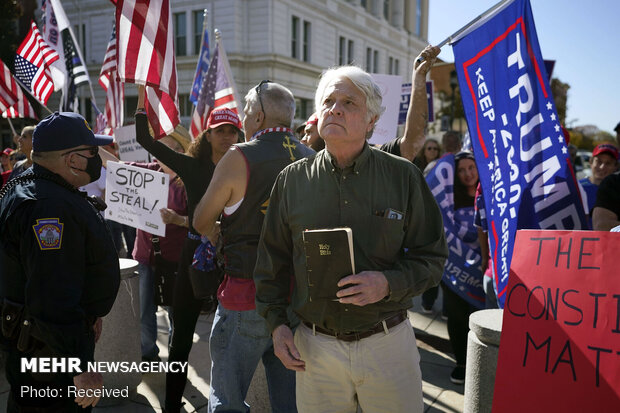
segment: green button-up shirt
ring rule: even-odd
[[[257,262],[254,274],[257,311],[265,317],[271,329],[288,322],[285,310],[289,304],[291,273],[295,280],[292,298],[293,309],[302,320],[339,333],[365,331],[384,319],[411,306],[411,298],[438,284],[448,254],[440,211],[421,173],[411,162],[370,147],[366,145],[351,167],[341,170],[327,150],[289,165],[279,175],[273,188],[259,243]],[[355,266],[356,272],[371,270],[384,272],[391,290],[388,297],[370,305],[358,306],[327,300],[309,301],[308,278],[302,233],[306,229],[334,228],[350,227],[353,233]],[[402,212],[402,219],[388,219],[382,215],[389,208]]]

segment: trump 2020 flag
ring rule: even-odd
[[[516,229],[585,229],[587,224],[569,158],[547,77],[528,0],[514,0],[497,9],[495,13],[453,44],[461,94],[486,205],[491,253],[496,272],[497,295],[500,306],[504,304]]]
[[[474,206],[461,208],[455,210],[454,193],[455,163],[453,154],[447,154],[438,160],[436,164],[426,177],[427,183],[436,200],[442,214],[445,234],[449,249],[449,256],[444,268],[442,280],[445,285],[474,307],[481,309],[485,307],[485,293],[483,289],[481,266],[481,256],[477,230],[474,224]]]

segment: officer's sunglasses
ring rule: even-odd
[[[272,82],[269,80],[262,80],[255,88],[256,93],[258,97],[261,108],[261,111],[265,114],[264,108],[260,94],[262,85]]]
[[[90,157],[93,157],[97,155],[98,153],[98,147],[96,146],[92,146],[92,147],[76,149],[69,151],[68,151],[60,155],[63,156],[67,155],[71,153],[85,151],[89,151]]]

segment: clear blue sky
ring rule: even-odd
[[[568,96],[567,122],[569,126],[595,125],[600,129],[614,134],[613,129],[620,120],[620,24],[620,3],[616,0],[591,0],[587,2],[572,0],[530,0],[543,58],[556,61],[552,76],[570,85]],[[432,44],[437,44],[497,2],[497,0],[430,0],[428,41]],[[451,46],[444,46],[439,57],[445,61],[454,62]]]

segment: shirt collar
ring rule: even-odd
[[[354,159],[353,164],[349,167],[344,169],[350,170],[354,173],[358,174],[366,164],[371,155],[371,149],[367,141],[364,144],[364,145],[360,154]],[[329,163],[329,167],[334,171],[339,169],[336,163],[336,161],[332,154],[325,148],[324,152],[326,157],[326,159]]]
[[[292,129],[285,127],[271,127],[273,128],[268,128],[258,131],[254,134],[252,136],[250,140],[251,141],[252,141],[265,134],[273,132],[283,132],[292,135],[294,135]]]

